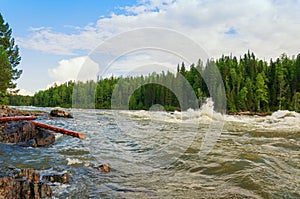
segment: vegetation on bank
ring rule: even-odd
[[[227,104],[227,110],[232,113],[245,111],[258,112],[266,112],[275,111],[281,109],[300,111],[300,54],[295,57],[289,57],[285,54],[274,60],[273,59],[268,62],[256,58],[254,53],[247,52],[244,56],[238,58],[234,56],[223,56],[216,60],[208,60],[205,67],[200,59],[197,64],[192,64],[189,68],[183,63],[177,67],[177,73],[166,72],[149,74],[148,76],[124,77],[114,77],[102,79],[97,82],[92,81],[82,82],[76,82],[70,81],[58,86],[58,84],[47,90],[37,92],[33,97],[27,96],[11,95],[9,101],[11,105],[53,106],[68,107],[72,107],[72,104],[78,107],[87,108],[109,109],[110,108],[127,108],[128,104],[130,109],[148,109],[155,104],[161,104],[168,110],[184,110],[190,107],[185,104],[190,104],[192,108],[195,103],[193,95],[197,97],[197,105],[201,105],[204,99],[211,96],[203,77],[206,76],[208,80],[213,82],[216,71],[212,70],[211,65],[215,64],[219,70],[223,80]],[[216,92],[215,96],[220,96],[222,92],[219,85],[212,84],[214,88],[209,90]],[[222,102],[215,98],[215,106],[218,107]],[[193,92],[186,92],[188,88],[192,88]]]

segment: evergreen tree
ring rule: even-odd
[[[5,104],[8,102],[7,99],[7,90],[9,87],[12,77],[11,70],[11,66],[8,59],[6,52],[2,46],[0,46],[0,77],[1,75],[0,82],[0,106],[1,104]]]
[[[15,41],[13,37],[12,39],[12,30],[9,26],[7,22],[6,24],[1,14],[0,12],[0,47],[1,45],[6,52],[7,56],[7,57],[11,66],[10,70],[11,76],[11,80],[17,80],[20,76],[22,72],[22,70],[19,70],[16,68],[18,64],[19,65],[21,58],[19,55],[19,49],[17,45],[15,45]],[[11,81],[10,81],[8,89],[14,89],[16,86],[16,84]],[[3,75],[1,74],[0,74],[1,76]]]
[[[248,52],[238,60],[235,56],[223,56],[215,62],[209,59],[205,67],[200,59],[196,65],[192,64],[189,70],[184,63],[177,66],[177,73],[174,74],[170,72],[154,73],[144,76],[125,77],[115,78],[114,77],[102,79],[98,82],[89,81],[85,82],[71,82],[61,85],[52,87],[45,91],[41,91],[37,93],[33,97],[11,96],[10,101],[11,105],[57,106],[66,107],[72,107],[72,101],[79,107],[86,108],[93,107],[94,94],[95,94],[96,108],[111,108],[112,103],[116,109],[148,109],[155,104],[160,104],[167,110],[184,110],[191,108],[200,107],[195,105],[200,105],[203,100],[208,97],[212,98],[215,104],[215,110],[223,110],[225,103],[229,112],[234,113],[241,111],[262,112],[275,111],[279,109],[284,109],[300,111],[300,54],[295,58],[291,58],[284,54],[275,61],[271,60],[269,64],[262,60],[257,59],[253,53]],[[2,48],[1,63],[9,63],[7,52]],[[7,83],[1,78],[0,85],[1,88],[7,87]],[[1,64],[3,72],[5,67],[9,69],[10,64]],[[225,92],[223,89],[222,81],[217,78],[222,78],[225,88]],[[227,101],[223,101],[223,95],[226,95]],[[216,64],[217,68],[212,66]],[[222,74],[218,77],[219,72]]]
[[[258,74],[256,78],[256,95],[257,109],[260,113],[261,109],[261,105],[264,101],[264,103],[268,103],[268,89],[265,80],[265,76],[263,72],[262,72]]]

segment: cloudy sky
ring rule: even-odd
[[[13,30],[13,36],[16,40],[22,57],[22,61],[19,68],[23,69],[23,73],[18,82],[18,87],[22,93],[33,93],[41,89],[45,89],[54,82],[62,83],[68,80],[77,78],[83,65],[90,65],[89,74],[96,76],[98,64],[95,60],[88,59],[103,43],[107,43],[117,37],[123,46],[129,46],[135,39],[135,34],[127,34],[125,32],[153,27],[175,32],[193,41],[203,49],[209,57],[218,58],[223,54],[227,55],[232,54],[238,56],[242,55],[249,50],[254,52],[258,58],[268,60],[279,56],[283,53],[294,55],[300,53],[300,0],[253,0],[249,1],[231,0],[218,1],[214,0],[129,0],[125,1],[117,0],[52,0],[47,1],[29,0],[25,1],[13,0],[0,0],[0,12]],[[147,64],[175,67],[180,60],[180,55],[175,55],[169,52],[164,52],[162,47],[161,52],[148,50],[145,54],[145,50],[128,53],[120,58],[116,57],[106,73],[118,75],[131,74],[142,68],[147,68]],[[169,40],[172,44],[173,48],[182,41],[174,35],[166,33],[158,34],[154,37],[142,31],[149,36],[141,37],[147,40],[164,41]],[[188,41],[180,45],[189,45]],[[139,45],[146,45],[142,41]],[[124,47],[125,50],[133,50]],[[138,36],[142,35],[140,30]]]

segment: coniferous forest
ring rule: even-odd
[[[278,110],[291,110],[300,111],[300,53],[298,56],[288,57],[285,53],[276,59],[272,59],[268,62],[263,60],[257,59],[254,54],[248,51],[245,55],[238,58],[234,56],[223,56],[215,60],[208,60],[204,67],[201,60],[190,66],[186,66],[184,62],[178,65],[176,74],[167,71],[160,73],[153,73],[146,76],[122,77],[113,77],[102,79],[97,82],[93,81],[79,82],[70,81],[60,85],[55,85],[47,90],[37,92],[34,96],[30,96],[10,95],[9,99],[10,105],[29,105],[47,107],[72,107],[76,103],[76,107],[104,109],[115,108],[124,109],[129,108],[134,110],[141,109],[149,109],[152,105],[157,104],[164,106],[166,110],[185,110],[189,108],[195,108],[194,104],[197,103],[198,107],[204,102],[206,98],[211,97],[203,76],[208,75],[213,83],[214,72],[209,65],[215,64],[220,71],[225,90],[226,100],[227,112],[232,113],[245,111],[258,112],[272,112]],[[218,93],[221,85],[215,85],[214,92]],[[217,108],[222,102],[213,99]],[[192,88],[193,92],[184,93],[188,88]],[[110,107],[112,102],[115,107]],[[190,94],[196,96],[196,100]],[[187,102],[182,105],[182,101]]]

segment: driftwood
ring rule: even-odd
[[[61,128],[53,126],[46,124],[33,121],[31,121],[31,123],[38,127],[48,129],[56,132],[60,132],[60,133],[68,135],[82,139],[86,139],[86,136],[84,134],[77,132]]]
[[[15,116],[11,117],[0,117],[0,122],[16,121],[30,120],[34,120],[38,117],[34,116]]]
[[[37,122],[31,121],[31,123],[38,127],[50,130],[57,132],[58,132],[75,137],[82,139],[86,139],[86,137],[85,135],[78,132],[73,131],[49,125]],[[35,116],[16,116],[12,117],[0,117],[0,122],[16,121],[33,120],[37,119],[37,117]]]

